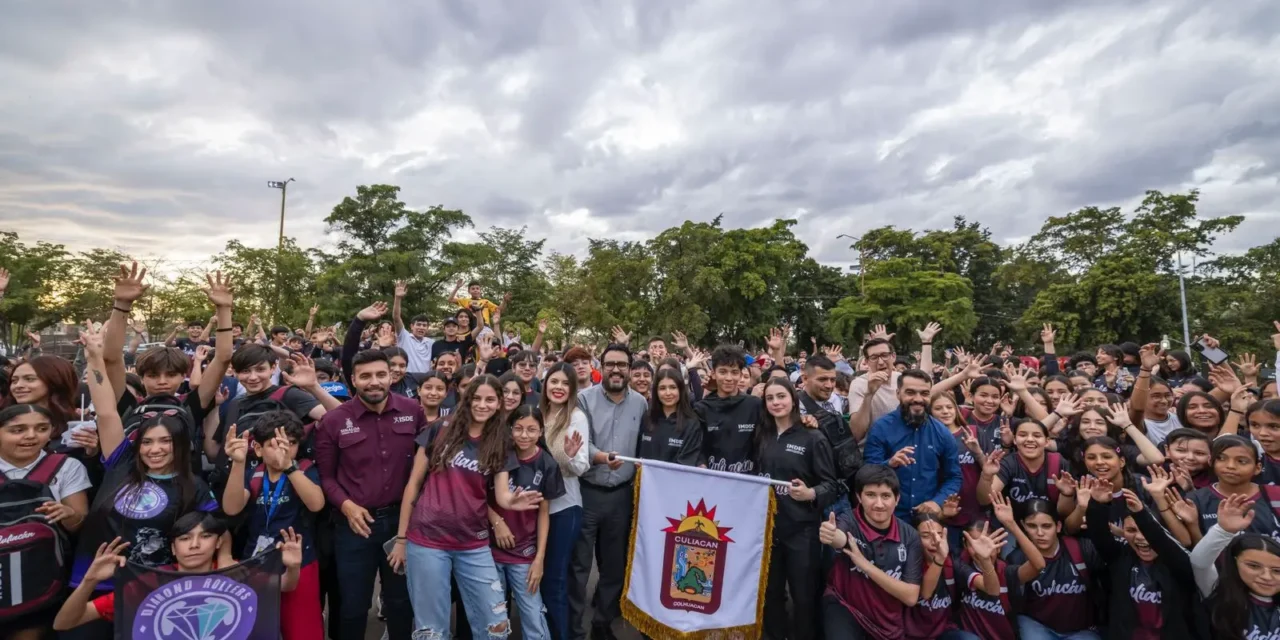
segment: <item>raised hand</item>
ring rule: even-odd
[[[997,449],[990,454],[986,459],[982,469],[982,473],[991,477],[995,476],[999,473],[1000,465],[1006,454],[1006,449]]]
[[[766,339],[766,347],[771,351],[783,349],[785,344],[785,336],[780,328],[774,327],[769,330],[769,334]]]
[[[233,289],[231,275],[224,276],[219,270],[213,274],[206,274],[206,279],[208,286],[203,289],[210,302],[217,308],[230,308],[233,304]]]
[[[1242,386],[1239,380],[1230,366],[1223,364],[1213,365],[1208,376],[1211,383],[1216,387],[1229,394],[1234,393],[1238,388]]]
[[[960,497],[956,494],[952,494],[945,499],[942,508],[942,513],[941,517],[945,520],[948,520],[958,515],[960,511]]]
[[[1240,386],[1231,393],[1230,400],[1230,410],[1242,414],[1246,411],[1254,399],[1248,387]]]
[[[1139,513],[1144,509],[1144,505],[1135,492],[1127,488],[1121,490],[1121,492],[1125,500],[1126,505],[1130,513]]]
[[[933,339],[941,330],[941,325],[936,322],[929,322],[925,328],[917,331],[919,337],[922,343],[931,343]]]
[[[1143,370],[1156,370],[1163,361],[1165,356],[1164,351],[1160,349],[1159,344],[1151,343],[1140,347],[1140,365]]]
[[[986,561],[990,561],[998,549],[1002,548],[1007,532],[1002,530],[992,533],[989,528],[990,523],[984,522],[981,532],[974,534],[967,530],[963,532],[970,546],[970,550],[975,557]]]
[[[100,544],[94,558],[83,579],[99,583],[112,579],[117,568],[123,568],[128,560],[123,554],[130,546],[130,542],[125,542],[119,537],[115,537],[111,542]]]
[[[1152,496],[1163,496],[1173,481],[1173,476],[1159,465],[1152,465],[1147,469],[1151,477],[1141,477],[1141,483],[1148,494]]]
[[[824,545],[829,546],[837,546],[835,542],[844,540],[843,532],[838,527],[835,513],[831,512],[827,520],[821,522],[818,534],[820,542]]]
[[[1026,367],[1016,366],[1011,362],[1004,364],[1004,372],[1008,380],[1008,390],[1016,392],[1027,390],[1028,384],[1026,376],[1027,372]]]
[[[1069,497],[1077,495],[1078,489],[1078,484],[1072,475],[1066,471],[1061,471],[1055,479],[1055,484],[1060,494]]]
[[[1280,320],[1276,321],[1273,321],[1273,325],[1276,329],[1276,333],[1271,335],[1271,338],[1273,342],[1273,347],[1278,351],[1280,351]]]
[[[1094,478],[1089,475],[1081,479],[1081,487],[1087,489],[1091,500],[1103,503],[1108,503],[1112,500],[1113,488],[1110,480]]]
[[[80,331],[77,342],[84,346],[85,352],[88,359],[93,360],[99,360],[103,358],[104,352],[104,341],[102,329],[95,329],[94,324],[91,320],[86,319],[84,326]],[[38,340],[34,343],[38,346]]]
[[[692,357],[688,358],[685,366],[689,369],[696,369],[703,365],[709,361],[709,353],[705,351],[697,349],[692,349]]]
[[[283,541],[276,544],[276,548],[281,550],[281,561],[286,568],[300,568],[302,559],[303,540],[301,535],[294,532],[293,527],[280,531],[280,535]]]
[[[215,402],[216,406],[222,405],[229,397],[229,393],[226,387],[219,385],[218,389],[215,396]]]
[[[962,347],[957,347],[952,350],[958,364],[965,364],[971,361],[971,355]]]
[[[314,361],[302,354],[295,353],[289,357],[293,363],[292,372],[286,372],[282,367],[281,374],[287,384],[304,389],[309,389],[318,385],[318,381]]]
[[[379,301],[368,306],[358,312],[357,317],[361,320],[367,322],[373,321],[382,317],[388,311],[388,305],[384,302]]]
[[[1047,346],[1051,346],[1054,344],[1056,337],[1056,331],[1051,323],[1044,323],[1040,336],[1042,343]]]
[[[407,282],[404,280],[396,280],[394,284],[394,296],[397,298],[403,298],[407,293]]]
[[[1257,379],[1260,369],[1255,355],[1250,353],[1243,353],[1238,358],[1235,364],[1240,370],[1241,375],[1247,380]]]
[[[1196,521],[1198,514],[1195,504],[1189,499],[1182,498],[1176,488],[1171,487],[1165,491],[1165,497],[1174,514],[1180,521],[1189,523]]]
[[[228,457],[233,462],[240,463],[244,463],[247,458],[249,448],[248,439],[250,437],[248,431],[244,433],[237,433],[236,425],[232,425],[226,434],[224,447]]]
[[[130,321],[130,325],[134,332],[140,335],[145,333],[145,323],[141,319],[131,318]]]
[[[317,303],[312,306],[309,311],[309,317],[314,317],[318,313],[319,309],[319,304]]]
[[[290,441],[283,428],[276,428],[272,443],[272,447],[266,451],[268,460],[279,468],[286,469],[293,465],[293,459],[290,453],[292,446]]]
[[[630,340],[630,333],[626,332],[621,326],[615,325],[611,330],[611,334],[614,342],[618,344],[629,344]]]
[[[831,345],[822,348],[822,350],[827,357],[834,363],[842,361],[845,359],[842,352],[842,346],[838,345]]]
[[[1109,404],[1109,416],[1107,416],[1107,421],[1123,430],[1132,424],[1129,414],[1129,402]]]
[[[8,270],[0,267],[0,294],[3,294],[7,289],[10,279],[10,274]]]
[[[482,339],[476,343],[477,355],[477,360],[483,362],[491,360],[494,354],[495,348],[492,342],[487,339]]]
[[[1079,396],[1075,394],[1071,394],[1062,398],[1054,409],[1063,419],[1068,419],[1082,412],[1081,404],[1081,400]]]
[[[980,443],[976,435],[973,431],[966,427],[962,432],[961,436],[963,443],[968,450],[980,459],[983,454]]]
[[[1255,515],[1255,511],[1253,503],[1248,497],[1242,494],[1233,494],[1227,498],[1220,501],[1218,509],[1218,525],[1225,531],[1233,534],[1243,531],[1249,527]]]
[[[202,344],[196,347],[194,356],[195,362],[200,363],[208,359],[211,350],[209,346],[204,344]]]
[[[890,341],[897,334],[893,333],[889,333],[886,326],[882,324],[874,325],[874,327],[867,340],[876,339],[882,339]]]
[[[962,359],[965,364],[964,370],[967,379],[975,379],[983,376],[983,371],[988,363],[988,357],[984,356],[976,358],[970,358],[966,353]]]
[[[563,449],[567,458],[573,458],[583,445],[584,441],[580,432],[575,431],[565,436]]]
[[[118,302],[131,304],[144,295],[149,288],[143,281],[147,272],[145,267],[139,268],[137,262],[133,262],[130,268],[121,264],[119,275],[115,279],[115,285],[113,295],[113,299]]]
[[[687,337],[683,332],[677,331],[672,331],[672,343],[674,347],[681,350],[685,350],[689,347],[689,343]]]
[[[1007,528],[1017,526],[1011,502],[1001,493],[993,492],[991,498],[991,505],[995,516],[998,521]]]

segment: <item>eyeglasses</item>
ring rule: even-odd
[[[894,354],[891,352],[884,352],[886,353],[872,354],[868,354],[865,359],[872,360],[888,360],[894,358]]]
[[[522,435],[539,435],[541,430],[537,427],[513,427],[512,430],[513,434]]]
[[[629,363],[625,362],[606,362],[602,364],[602,368],[610,370],[624,370],[629,367]]]

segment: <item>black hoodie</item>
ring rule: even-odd
[[[724,398],[714,395],[707,397],[695,406],[703,432],[703,456],[709,469],[742,473],[752,473],[754,466],[754,435],[756,427],[763,415],[763,403],[761,399],[752,395],[741,394]]]

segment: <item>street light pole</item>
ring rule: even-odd
[[[1183,344],[1190,348],[1190,338],[1188,314],[1183,263],[1180,250],[1178,252],[1178,271],[1180,294],[1183,331],[1184,339]]]
[[[859,245],[859,289],[860,297],[865,297],[865,249]],[[845,234],[841,234],[836,237],[839,238],[846,238],[852,240],[856,245],[859,239]]]
[[[267,187],[280,189],[281,195],[279,226],[276,265],[276,277],[273,307],[270,316],[272,323],[276,319],[274,314],[279,311],[280,300],[282,287],[282,265],[285,212],[287,189],[288,183],[293,182],[293,178],[283,181],[267,181]]]

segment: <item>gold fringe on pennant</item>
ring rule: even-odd
[[[624,619],[644,635],[654,640],[754,640],[762,637],[763,610],[765,603],[765,595],[771,558],[774,518],[776,511],[776,497],[772,490],[768,491],[768,505],[758,590],[755,620],[753,624],[725,628],[686,632],[676,630],[664,625],[634,604],[627,596],[630,591],[631,576],[639,519],[640,486],[643,467],[637,464],[633,490],[633,514],[621,608]]]

